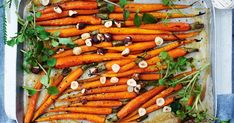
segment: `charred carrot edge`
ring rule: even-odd
[[[84,104],[82,103],[73,103],[69,106],[84,106],[87,107],[85,106],[92,107],[118,107],[122,105],[122,102],[118,101],[88,101],[88,102]]]
[[[58,98],[61,93],[63,93],[64,90],[69,86],[70,86],[70,83],[75,80],[79,78],[83,73],[83,70],[80,68],[78,68],[74,70],[58,85],[59,94],[57,95],[52,95],[46,100],[44,104],[42,104],[40,108],[34,113],[34,116],[32,121],[33,121],[45,111],[45,109],[49,107],[55,100],[56,99]]]
[[[33,117],[34,112],[36,107],[37,102],[40,92],[36,92],[36,94],[32,95],[34,96],[29,97],[28,105],[26,113],[24,118],[24,122],[26,123],[30,123]],[[43,85],[42,84],[39,80],[35,85],[34,88],[38,90],[39,89],[41,89]]]
[[[112,108],[105,108],[89,107],[67,107],[63,108],[64,107],[60,108],[56,108],[46,111],[49,112],[66,112],[79,113],[94,114],[100,115],[104,115],[111,114],[112,112]]]
[[[89,114],[73,113],[69,113],[67,114],[57,114],[45,117],[40,118],[35,121],[40,122],[46,121],[59,120],[68,119],[77,120],[86,120],[98,123],[104,123],[105,119],[105,117],[104,116],[96,115]]]
[[[69,11],[63,11],[62,13],[58,13],[54,12],[45,14],[43,14],[38,18],[36,18],[37,23],[39,21],[43,21],[57,19],[65,17],[68,17],[69,15]],[[80,15],[86,15],[95,14],[99,12],[99,10],[97,9],[93,9],[95,10],[72,10],[75,11]]]
[[[76,25],[78,23],[84,23],[88,24],[97,25],[101,24],[101,19],[93,16],[78,16],[76,17],[68,17],[59,19],[49,20],[42,21],[38,22],[36,22],[37,25],[44,26],[61,26],[72,25]]]
[[[160,87],[156,87],[138,96],[125,105],[117,114],[118,118],[121,119],[125,117],[131,112],[135,110],[139,107],[140,107],[141,104],[143,104],[151,98],[162,91],[165,87],[163,86],[158,86]]]
[[[59,4],[58,4],[61,8],[63,10],[77,10],[75,9],[88,10],[97,9],[98,5],[97,6],[97,2],[81,1],[69,1],[71,2],[67,2]],[[42,12],[40,13],[45,14],[49,13],[54,12],[54,7],[56,6],[47,6],[46,8],[38,12]]]

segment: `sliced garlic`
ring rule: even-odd
[[[70,15],[68,16],[72,16],[78,13],[76,12],[78,11],[69,10],[68,14]]]
[[[104,77],[100,77],[100,80],[101,84],[105,84],[106,82],[106,77],[102,76]]]
[[[160,37],[156,37],[155,40],[155,44],[158,45],[158,46],[163,44],[164,40]]]
[[[138,63],[138,65],[140,68],[144,68],[148,67],[148,63],[146,61],[142,60],[142,61]]]
[[[129,55],[130,51],[130,50],[131,49],[127,48],[123,50],[121,54],[122,56],[126,56]]]
[[[137,82],[133,79],[129,79],[127,82],[127,85],[135,87],[136,85],[137,87]]]
[[[138,111],[139,116],[143,116],[147,113],[145,108],[139,108]]]
[[[122,25],[121,22],[117,21],[114,21],[115,25],[119,28],[121,28]]]
[[[86,39],[90,38],[91,37],[90,33],[84,33],[81,35],[81,39],[85,40]]]
[[[86,89],[82,89],[81,92],[83,95],[85,93]]]
[[[134,87],[132,86],[128,86],[127,91],[129,92],[133,92],[134,91]]]
[[[55,12],[60,14],[61,12],[62,14],[62,9],[58,6],[57,6],[53,8]]]
[[[74,47],[73,50],[73,54],[78,55],[80,55],[82,53],[82,49],[79,47]]]
[[[134,87],[134,92],[139,93],[140,89],[141,89],[141,85],[139,84]]]
[[[71,89],[76,90],[78,88],[79,84],[77,81],[72,81],[70,87]]]
[[[103,35],[101,34],[97,34],[97,39],[100,41],[104,41],[105,39]]]
[[[106,21],[104,25],[104,26],[108,28],[112,26],[113,24],[113,22],[111,21]]]
[[[156,105],[159,106],[163,106],[165,102],[164,98],[159,98],[157,99],[156,100]]]
[[[117,64],[113,64],[112,67],[113,72],[117,73],[120,69],[120,66]]]
[[[169,106],[164,106],[163,108],[163,112],[171,112],[172,110],[173,109]]]
[[[86,39],[85,42],[86,46],[92,46],[92,39]]]
[[[64,50],[65,49],[61,48],[55,53],[58,54],[64,51]]]
[[[111,77],[110,82],[113,83],[118,83],[119,79],[116,77]]]
[[[50,0],[40,0],[40,2],[43,6],[47,6],[50,2]]]

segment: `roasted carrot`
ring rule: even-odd
[[[87,82],[92,82],[100,79],[100,76],[97,76],[93,77],[85,79],[80,80],[78,81],[82,83]]]
[[[100,33],[104,33],[117,34],[145,34],[143,35],[152,34],[172,34],[172,33],[168,31],[156,30],[151,30],[136,28],[100,28],[99,31]]]
[[[51,82],[51,86],[56,86],[63,80],[64,76],[63,75],[59,75],[57,79],[52,83]],[[42,105],[43,104],[47,101],[46,100],[51,96],[48,94],[47,93],[43,100],[41,104],[40,105],[39,107],[38,105],[39,109]]]
[[[100,80],[92,82],[82,84],[82,87],[78,87],[76,90],[78,90],[78,91],[82,89],[88,89],[100,87],[103,87],[115,85],[123,85],[127,83],[127,80],[130,78],[119,78],[119,79],[118,83],[111,83],[109,79],[108,78],[105,84],[102,84],[100,81]],[[66,92],[68,93],[74,91],[74,90],[70,89],[69,88]]]
[[[56,101],[59,102],[70,102],[79,101],[77,102],[84,100],[88,101],[101,100],[112,100],[127,99],[131,99],[137,96],[138,95],[134,92],[129,92],[125,91],[127,92],[121,92],[109,93],[97,94],[84,96],[72,98],[64,99],[60,99]]]
[[[139,77],[140,80],[157,80],[161,78],[161,75],[160,74],[156,74],[152,73],[150,74],[140,74]]]
[[[74,41],[75,44],[80,45],[84,45],[85,44],[85,40],[81,39],[78,39]]]
[[[119,51],[123,51],[127,48],[129,48],[130,51],[140,51],[150,49],[156,47],[156,43],[153,41],[151,42],[149,42],[135,43],[131,45],[127,46],[112,47],[103,47],[106,49]]]
[[[112,44],[108,42],[102,42],[102,43],[92,46],[85,46],[87,45],[83,46],[80,46],[80,48],[82,53],[94,51],[98,49],[98,47],[103,48],[104,47],[108,47],[112,46]],[[72,56],[76,54],[73,53],[73,49],[71,49],[66,51],[65,51],[58,54],[56,54],[52,57],[56,58],[68,56]]]
[[[68,37],[77,36],[81,34],[97,30],[104,27],[103,25],[97,25],[93,26],[88,26],[85,28],[81,30],[79,30],[76,28],[70,28],[56,29],[51,29],[46,31],[51,33],[52,33],[52,34],[56,32],[60,32],[60,37]]]
[[[151,98],[162,91],[165,87],[163,86],[158,86],[160,87],[156,87],[148,91],[143,94],[140,95],[132,100],[123,107],[117,114],[118,118],[121,119],[128,115],[130,112],[135,110]]]
[[[187,8],[192,6],[190,5],[180,5],[166,6],[162,4],[146,4],[134,3],[130,3],[126,5],[125,8],[126,9],[130,11],[131,12],[136,12],[138,10],[141,12],[148,12],[161,10],[172,9],[182,9]],[[119,8],[120,7],[115,7],[114,12],[123,12],[123,9]]]
[[[97,9],[98,5],[97,6],[97,2],[81,1],[69,1],[71,2],[67,2],[59,4],[58,4],[61,9],[64,10],[75,10],[79,9],[84,10],[88,10]],[[54,7],[57,7],[55,6],[49,6],[39,12],[43,13],[41,14],[44,14],[54,12]]]
[[[65,17],[69,17],[69,11],[63,11],[62,13],[58,13],[54,12],[46,14],[42,14],[39,18],[36,18],[36,21],[43,21],[57,19]],[[75,11],[80,15],[86,15],[95,14],[99,12],[99,10],[96,9],[92,10],[72,10]]]
[[[36,94],[32,95],[34,96],[29,97],[29,99],[26,113],[24,118],[24,122],[27,123],[31,123],[31,121],[33,117],[34,112],[36,107],[37,102],[40,92],[36,92]],[[42,84],[39,80],[35,85],[34,88],[35,89],[39,90],[40,89],[41,89],[43,85]]]
[[[52,95],[46,100],[44,104],[42,104],[40,108],[34,113],[33,121],[45,111],[45,109],[49,107],[55,100],[56,99],[58,98],[61,93],[63,93],[64,90],[67,89],[68,86],[70,86],[70,83],[75,80],[79,78],[83,73],[83,69],[82,68],[78,68],[74,70],[58,85],[59,94],[57,95]]]
[[[40,118],[35,121],[38,122],[48,121],[57,120],[70,120],[68,119],[73,120],[86,120],[91,121],[97,123],[104,123],[105,119],[105,117],[104,116],[96,115],[88,114],[72,113],[68,113],[66,114],[57,114],[53,115]]]
[[[204,14],[205,13],[191,14],[175,13],[173,13],[169,14],[165,12],[150,12],[152,13],[148,13],[154,16],[156,18],[183,18],[194,17],[199,16]],[[109,13],[109,17],[110,19],[119,20],[124,20],[123,14],[121,13],[111,13],[110,15]],[[135,15],[134,13],[131,13],[129,16],[128,20],[133,20]],[[139,16],[142,16],[142,14],[139,14]]]
[[[194,102],[195,97],[191,95],[188,100],[187,104],[188,106],[192,106]]]
[[[57,58],[56,66],[54,67],[59,68],[64,68],[68,67],[75,66],[83,64],[91,63],[95,62],[99,62],[111,60],[116,60],[125,58],[129,58],[132,56],[123,57],[125,56],[123,56],[119,53],[108,53],[103,55],[93,54],[87,54],[76,56],[69,56],[65,57]]]
[[[103,115],[110,114],[112,113],[112,109],[110,108],[105,108],[89,107],[64,107],[66,108],[62,107],[60,108],[56,108],[46,111],[49,112],[65,112],[80,113],[92,114]]]
[[[169,97],[165,99],[165,102],[163,106],[153,105],[147,108],[146,109],[146,114],[148,114],[159,109],[164,107],[165,106],[166,106],[170,104],[174,101],[174,97]],[[129,122],[137,119],[141,117],[137,114],[137,115],[134,116],[127,120]]]
[[[195,31],[195,32],[184,33],[172,34],[168,35],[168,34],[150,35],[141,35],[143,34],[139,35],[140,34],[132,35],[133,34],[129,35],[114,35],[112,36],[113,40],[119,40],[119,41],[123,40],[128,36],[130,36],[131,37],[133,42],[140,42],[147,41],[151,41],[155,40],[155,37],[160,37],[167,41],[171,41],[180,39],[184,39],[196,36],[200,33],[199,31]]]
[[[84,103],[73,103],[69,106],[82,106],[87,107],[85,106],[90,107],[118,107],[122,105],[122,102],[118,101],[87,101],[89,102],[82,104]]]
[[[94,25],[98,25],[101,24],[101,19],[93,16],[79,16],[75,17],[70,17],[58,19],[50,20],[43,21],[37,22],[37,25],[44,26],[61,26],[70,25],[74,25],[78,23],[85,23]]]

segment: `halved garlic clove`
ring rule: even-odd
[[[118,83],[119,79],[116,77],[111,77],[110,82],[113,83]]]
[[[77,11],[69,10],[68,12],[69,16],[72,16],[77,14]]]
[[[83,95],[86,91],[86,89],[82,89],[81,92]]]
[[[112,67],[113,72],[117,73],[120,69],[120,66],[117,64],[113,64]]]
[[[138,111],[139,116],[143,116],[147,113],[145,108],[139,108]]]
[[[91,37],[90,33],[84,33],[81,35],[81,39],[85,40],[86,39],[90,38]]]
[[[62,9],[58,6],[54,7],[53,10],[57,13],[61,14],[62,13]]]
[[[160,98],[156,99],[156,105],[158,106],[162,106],[166,103],[165,102],[164,98]]]
[[[106,82],[106,77],[102,76],[104,77],[100,77],[100,80],[101,84],[105,84]]]
[[[111,21],[106,21],[104,24],[104,26],[108,28],[112,26],[113,24],[113,22]]]
[[[92,46],[92,39],[86,39],[85,42],[86,46]]]
[[[138,65],[140,68],[144,68],[148,67],[148,63],[146,61],[142,60],[142,61],[138,63]]]
[[[158,45],[158,46],[163,44],[164,40],[160,37],[156,37],[155,40],[155,44]]]
[[[117,27],[120,28],[122,27],[122,23],[120,21],[116,21],[116,19],[114,22]]]
[[[127,82],[127,85],[135,87],[136,85],[137,87],[137,82],[133,79],[129,79]]]
[[[133,92],[134,91],[134,87],[132,86],[128,86],[127,91],[129,92]]]
[[[126,49],[122,51],[121,55],[124,56],[128,56],[130,52],[130,50],[131,49],[127,48]]]
[[[77,81],[72,81],[70,87],[71,89],[76,90],[78,88],[79,84]]]
[[[73,50],[73,54],[78,55],[80,55],[82,53],[82,49],[79,47],[74,47]]]
[[[169,106],[164,106],[163,108],[163,112],[171,112],[172,110],[173,109]]]
[[[134,87],[134,92],[139,93],[140,89],[141,89],[141,85],[139,84]]]
[[[43,6],[47,6],[50,2],[50,0],[40,0],[40,2]]]

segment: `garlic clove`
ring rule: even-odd
[[[100,77],[100,80],[101,84],[105,84],[106,82],[106,77],[102,76],[104,77]]]
[[[68,12],[69,16],[72,16],[77,14],[77,11],[69,10]]]
[[[127,85],[135,87],[136,85],[137,87],[137,82],[133,79],[129,79],[127,82]]]
[[[47,6],[50,2],[50,0],[40,0],[40,2],[43,6]]]
[[[139,108],[138,111],[139,116],[143,116],[147,113],[145,108]]]
[[[86,46],[92,46],[92,39],[86,39],[85,42]]]
[[[120,21],[116,21],[115,19],[114,24],[119,28],[123,27],[122,26],[122,23]]]
[[[158,106],[162,106],[166,103],[165,102],[164,98],[157,98],[156,101],[156,105]]]
[[[131,49],[127,48],[126,49],[122,51],[121,55],[124,56],[128,56],[130,52],[130,50]]]
[[[53,8],[55,12],[61,14],[62,13],[62,9],[58,6],[57,6]]]
[[[82,89],[81,92],[83,95],[86,91],[86,89]]]
[[[81,35],[81,39],[85,40],[86,39],[90,38],[91,37],[90,33],[84,33]]]
[[[129,92],[133,92],[134,91],[134,87],[132,86],[128,86],[127,91]]]
[[[161,37],[156,37],[155,40],[155,44],[158,46],[162,45],[164,41]]]
[[[113,83],[118,83],[119,79],[116,77],[111,77],[110,82]]]
[[[78,88],[79,84],[77,81],[72,81],[70,87],[71,89],[76,90]]]
[[[112,26],[113,24],[113,22],[111,21],[106,21],[104,24],[105,27],[108,28]]]
[[[147,62],[143,60],[144,61],[139,62],[138,65],[140,68],[144,68],[148,67],[148,63]]]
[[[163,108],[163,112],[168,113],[166,112],[171,112],[172,110],[173,109],[169,106],[164,106]]]
[[[113,72],[117,73],[120,69],[120,66],[117,64],[113,64],[112,67]]]
[[[134,92],[139,93],[140,89],[141,89],[141,85],[139,84],[134,87]]]
[[[73,54],[78,55],[80,55],[82,53],[82,49],[79,47],[74,47],[73,50]]]

